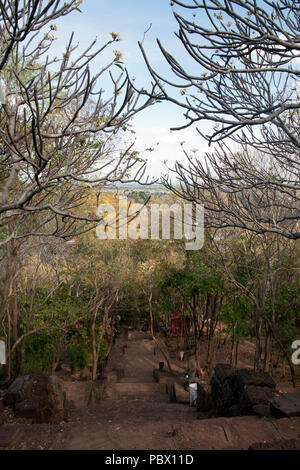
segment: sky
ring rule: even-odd
[[[138,41],[142,41],[145,31],[152,25],[145,37],[143,44],[150,62],[154,69],[158,70],[167,77],[172,77],[169,68],[156,43],[156,38],[160,39],[166,49],[172,53],[180,62],[190,66],[190,58],[185,54],[179,40],[173,35],[178,28],[168,0],[84,0],[80,7],[82,13],[75,12],[55,22],[58,28],[55,34],[58,39],[55,43],[55,52],[62,51],[71,33],[75,33],[74,39],[79,42],[79,47],[82,48],[90,43],[97,37],[100,45],[111,38],[110,32],[119,32],[123,40],[112,44],[95,62],[95,70],[111,59],[114,49],[120,50],[123,55],[123,61],[131,77],[135,77],[136,86],[147,89],[150,84],[150,76],[138,45]],[[168,166],[172,166],[176,160],[185,161],[180,142],[185,142],[186,149],[200,149],[197,156],[203,155],[208,148],[206,142],[197,132],[195,128],[170,132],[170,128],[186,124],[182,109],[170,103],[163,102],[147,109],[136,116],[133,121],[136,142],[135,149],[142,151],[148,148],[154,148],[153,152],[148,152],[141,154],[148,159],[148,175],[159,179],[160,174],[168,172],[164,162],[168,160]],[[210,124],[203,123],[201,127],[201,132],[211,128]],[[116,74],[120,71],[116,67]]]

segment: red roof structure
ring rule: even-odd
[[[191,324],[190,319],[190,318],[184,315],[180,314],[179,310],[175,312],[170,318],[168,325],[168,335],[171,336],[182,336],[189,333]]]

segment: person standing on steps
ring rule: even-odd
[[[165,323],[162,327],[161,325],[161,329],[163,333],[165,338],[167,337],[167,329]]]

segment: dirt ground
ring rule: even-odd
[[[148,333],[130,331],[128,337],[121,335],[117,340],[113,348],[106,372],[115,371],[119,379],[111,381],[106,394],[106,399],[99,405],[84,407],[88,387],[90,383],[66,380],[60,380],[68,398],[75,402],[76,408],[70,412],[69,421],[58,426],[17,423],[0,426],[0,449],[110,450],[180,450],[247,449],[251,445],[258,442],[269,442],[300,437],[300,418],[276,420],[251,416],[246,417],[198,419],[195,409],[187,404],[171,403],[165,391],[165,387],[153,380],[153,369],[158,367],[158,363],[164,360]],[[183,376],[186,369],[186,363],[179,361],[178,354],[174,354],[171,360],[174,371]],[[249,365],[249,356],[251,352],[251,344],[246,345],[245,350],[241,351],[239,367]],[[224,348],[216,354],[216,362],[224,362],[228,360]],[[288,392],[292,387],[285,382],[279,387],[287,387]],[[171,346],[175,349],[176,339]]]

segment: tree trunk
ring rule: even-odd
[[[92,380],[95,380],[97,376],[97,364],[98,360],[96,342],[96,326],[97,312],[97,308],[95,307],[92,324],[91,330],[92,336]]]
[[[281,342],[277,336],[275,332],[272,324],[270,320],[266,317],[265,318],[265,319],[268,323],[270,329],[274,339],[277,343],[286,359],[288,363],[290,370],[292,383],[295,388],[296,388],[296,384],[295,369],[290,356]]]
[[[238,360],[239,344],[239,336],[238,334],[236,341],[235,356],[235,366],[237,369],[238,365]]]
[[[263,367],[265,372],[269,372],[270,370],[271,361],[272,345],[272,338],[270,329],[266,324],[266,332],[265,345]]]
[[[13,291],[12,322],[12,335],[13,343],[16,343],[18,339],[18,304],[17,300],[16,283],[16,279],[14,279],[13,282]],[[22,362],[22,355],[20,347],[17,347],[15,351],[15,361],[16,361],[13,373],[14,377],[17,377],[20,373]]]
[[[230,359],[230,363],[232,366],[233,362],[234,349],[235,343],[235,326],[236,325],[232,324],[232,329],[231,344]]]
[[[261,364],[262,348],[261,344],[262,326],[262,316],[260,312],[257,312],[256,327],[256,345],[254,361],[254,370],[259,371],[261,370]]]

